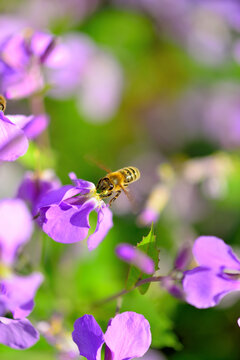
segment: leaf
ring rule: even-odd
[[[153,260],[155,265],[155,271],[158,269],[159,251],[156,240],[156,236],[154,235],[153,228],[153,224],[149,233],[146,237],[143,237],[141,241],[137,244],[137,249],[138,249],[143,252]],[[138,269],[134,266],[131,266],[129,270],[128,278],[127,279],[126,288],[129,289],[135,286],[138,281],[149,277],[149,275],[145,274],[144,274]],[[147,283],[140,286],[139,290],[141,294],[145,294],[147,291],[151,283]]]

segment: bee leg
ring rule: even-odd
[[[113,192],[110,192],[110,193],[103,195],[101,193],[100,197],[102,198],[106,198],[111,196]]]
[[[110,207],[112,203],[112,202],[116,200],[119,196],[121,194],[121,190],[117,191],[115,196],[110,200],[109,205]]]

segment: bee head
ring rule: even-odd
[[[105,193],[106,194],[111,191],[113,190],[114,186],[109,179],[105,177],[106,178],[101,178],[98,182],[96,188],[97,192],[99,192],[101,194]]]

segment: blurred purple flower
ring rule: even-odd
[[[51,52],[55,45],[55,40],[53,36],[47,33],[39,32],[26,28],[19,32],[10,34],[5,38],[0,38],[0,61],[1,91],[8,99],[15,98],[21,98],[26,97],[37,91],[42,90],[44,86],[44,81],[41,67],[44,63]]]
[[[17,8],[17,14],[23,17],[28,19],[31,23],[40,28],[48,28],[57,23],[64,21],[65,25],[69,22],[68,26],[74,27],[75,23],[77,25],[94,11],[99,3],[99,0],[68,0],[67,2],[63,0],[26,0],[21,2]],[[41,10],[44,9],[44,12]]]
[[[27,276],[23,276],[12,274],[6,276],[0,280],[0,294],[1,312],[1,316],[8,312],[12,313],[14,319],[22,319],[28,316],[32,312],[34,305],[34,297],[37,290],[41,284],[43,280],[42,274],[38,273],[33,273]]]
[[[240,147],[240,101],[239,97],[240,89],[236,84],[230,83],[222,83],[214,87],[211,92],[206,99],[205,110],[203,114],[203,124],[205,133],[207,137],[218,143],[225,148]]]
[[[0,262],[10,265],[15,261],[16,255],[19,247],[29,241],[33,230],[33,226],[32,217],[24,202],[20,199],[5,199],[0,201]]]
[[[144,209],[140,214],[138,217],[138,223],[143,226],[150,225],[153,223],[157,222],[162,212],[166,206],[169,200],[170,196],[170,184],[160,183],[153,188],[153,189],[150,194],[149,198],[148,198]]]
[[[77,319],[74,324],[74,330],[72,334],[73,340],[77,345],[79,350],[80,355],[84,356],[89,360],[101,360],[101,349],[104,343],[106,344],[105,353],[105,360],[120,360],[136,358],[143,356],[147,351],[151,343],[151,337],[150,326],[148,322],[144,317],[145,316],[132,312],[126,312],[117,315],[112,319],[110,321],[106,333],[104,334],[95,319],[92,315],[85,315],[82,317]]]
[[[88,37],[76,33],[72,33],[64,36],[49,56],[46,62],[47,67],[46,74],[49,82],[52,86],[52,88],[49,92],[50,96],[58,98],[64,98],[73,97],[77,91],[85,73],[89,62],[96,50],[94,43]]]
[[[199,1],[185,0],[180,0],[176,1],[172,0],[112,0],[120,6],[125,6],[135,8],[148,14],[156,22],[161,33],[165,31],[184,46],[196,60],[203,62],[209,65],[215,65],[220,64],[227,59],[232,53],[232,46],[237,38],[235,33],[240,31],[240,4],[238,0],[203,0]]]
[[[74,34],[70,34],[62,38],[62,42],[58,44],[49,56],[46,63],[47,67],[47,74],[48,82],[53,86],[49,93],[51,96],[59,98],[76,97],[79,111],[93,121],[103,121],[112,117],[120,101],[123,82],[123,75],[120,66],[114,58],[108,54],[100,50],[86,35]]]
[[[123,243],[116,246],[115,250],[116,254],[119,258],[128,263],[135,266],[141,270],[143,272],[147,274],[153,274],[155,270],[155,268],[154,261],[147,255],[143,252],[131,245],[126,243]]]
[[[226,245],[223,240],[212,236],[200,236],[195,242],[193,248],[193,254],[199,266],[191,270],[185,272],[183,282],[183,286],[186,296],[186,301],[197,308],[206,308],[216,306],[224,296],[229,293],[240,289],[240,282],[239,278],[240,272],[240,261],[233,252],[230,246]]]
[[[15,161],[19,157],[25,154],[28,148],[28,138],[33,139],[39,135],[48,125],[48,118],[45,114],[25,116],[26,115],[11,115],[5,116],[3,112],[4,111],[0,111],[0,161]]]
[[[0,343],[15,349],[21,350],[22,349],[26,349],[34,345],[39,339],[39,334],[37,330],[33,327],[29,320],[26,319],[16,320],[3,317],[0,317]]]
[[[76,344],[72,341],[72,337],[70,332],[66,331],[63,325],[63,316],[59,314],[54,314],[48,322],[42,321],[37,324],[37,328],[39,331],[45,338],[50,345],[54,346],[58,353],[57,358],[59,360],[67,360],[79,358],[79,352]]]
[[[36,273],[26,276],[22,276],[14,274],[11,268],[15,259],[20,246],[27,242],[30,238],[33,229],[32,218],[24,202],[20,199],[5,199],[0,202],[0,315],[2,316],[9,312],[12,313],[14,320],[2,317],[0,319],[0,343],[18,349],[27,348],[35,344],[39,337],[38,333],[27,319],[23,319],[30,314],[34,306],[34,297],[37,290],[43,280],[42,274]]]
[[[38,204],[43,196],[48,192],[56,189],[61,186],[61,182],[51,170],[46,170],[39,174],[31,172],[30,171],[26,173],[23,180],[18,189],[17,193],[17,197],[22,199],[30,204],[31,211],[34,216],[36,215],[37,211]]]
[[[79,179],[77,179],[75,174],[71,173],[70,177],[73,181],[75,186],[70,185],[66,185],[56,190],[48,192],[42,199],[39,204],[39,215],[38,222],[44,231],[55,241],[63,243],[73,243],[82,240],[87,237],[90,226],[89,221],[89,215],[92,210],[96,211],[98,216],[96,229],[88,238],[88,249],[91,250],[95,249],[104,238],[113,225],[112,220],[112,213],[96,192],[95,186],[93,183]]]
[[[182,280],[184,275],[184,272],[188,267],[192,259],[191,251],[191,247],[189,243],[185,243],[179,250],[175,259],[173,268],[167,276],[163,276],[161,282],[161,286],[167,290],[170,294],[176,298],[183,300],[184,300],[184,293],[182,284]]]

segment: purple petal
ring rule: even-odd
[[[79,350],[80,355],[85,357],[89,360],[101,360],[101,349],[104,342],[104,336],[102,331],[95,319],[92,315],[85,315],[82,317],[77,319],[74,324],[74,330],[72,334],[73,340],[77,345]]]
[[[26,49],[25,44],[24,38],[22,34],[16,34],[12,36],[5,42],[5,43],[2,48],[1,55],[2,60],[7,64],[7,66],[19,71],[23,69],[24,67],[28,65],[29,61],[29,56]]]
[[[95,210],[98,214],[97,225],[95,231],[92,235],[89,236],[88,241],[88,248],[90,251],[96,248],[99,244],[104,238],[113,225],[112,218],[112,213],[107,206],[103,206],[105,207],[96,208]]]
[[[9,115],[8,118],[9,120],[23,130],[25,134],[29,139],[33,139],[35,138],[45,130],[48,124],[49,120],[48,116],[44,114],[34,116],[34,115],[27,116],[21,115]]]
[[[222,267],[229,269],[240,270],[240,261],[232,251],[231,247],[225,244],[223,240],[213,236],[202,236],[197,238],[194,244],[193,249],[193,254],[197,261],[199,265],[204,266],[210,267],[213,269],[223,268]]]
[[[33,224],[31,215],[29,211],[24,202],[20,199],[7,199],[0,201],[0,256],[1,260],[5,263],[10,264],[14,261],[16,253],[19,247],[30,239],[33,229]]]
[[[35,31],[31,39],[31,48],[32,52],[40,58],[45,52],[51,43],[53,39],[53,37],[51,34],[38,31]]]
[[[166,276],[162,278],[161,283],[161,287],[165,288],[171,295],[179,299],[180,299],[184,300],[185,296],[181,285],[178,284],[175,279],[174,279],[170,276]]]
[[[40,115],[32,116],[32,120],[25,125],[23,129],[26,135],[29,139],[33,139],[40,135],[47,127],[49,122],[49,117],[45,114],[38,114]]]
[[[32,214],[36,216],[38,204],[43,196],[50,191],[55,189],[60,188],[61,184],[59,179],[55,175],[53,171],[49,170],[46,170],[38,176],[32,172],[26,172],[23,180],[18,189],[17,196],[25,201],[29,202],[32,210]]]
[[[0,317],[0,343],[15,349],[21,350],[22,349],[26,349],[34,345],[39,339],[39,334],[37,330],[33,327],[29,320],[25,319],[20,320],[16,320]]]
[[[66,210],[56,205],[51,206],[45,213],[45,217],[44,221],[41,225],[43,230],[54,240],[58,242],[65,243],[73,243],[85,239],[88,233],[89,227],[90,227],[88,217],[89,219],[89,214],[94,208],[93,202],[85,203],[83,207],[77,210],[76,208],[71,207]]]
[[[42,198],[40,202],[39,203],[39,208],[54,205],[59,205],[61,201],[62,201],[65,199],[73,197],[73,196],[78,194],[79,191],[75,189],[72,185],[66,185],[62,187],[59,187],[61,188],[49,192],[44,196]]]
[[[13,124],[5,117],[0,110],[0,160],[5,161],[15,161],[19,157],[25,154],[27,150],[28,146],[28,141],[24,133],[20,128]]]
[[[18,318],[19,319],[24,318],[30,314],[34,306],[34,297],[37,290],[41,284],[43,280],[43,275],[40,273],[34,273],[27,276],[20,276],[14,275],[8,278],[1,281],[1,300],[5,305],[8,310],[12,312],[14,319]]]
[[[76,187],[80,190],[84,190],[84,193],[88,193],[92,190],[95,190],[95,185],[91,182],[90,182],[80,179],[79,180],[74,172],[70,172],[72,173],[69,173],[69,176],[72,181]],[[82,191],[80,192],[83,193]]]
[[[138,220],[141,226],[142,225],[151,225],[152,223],[156,223],[159,217],[159,213],[152,209],[148,208],[144,209],[140,215],[139,214]]]
[[[219,275],[215,273],[211,269],[202,267],[198,267],[194,269],[186,272],[183,281],[183,288],[186,295],[186,301],[192,305],[198,308],[205,308],[212,307],[218,304],[223,297],[228,293],[233,291],[240,290],[240,281],[230,279],[226,279]]]
[[[124,244],[120,244],[116,247],[115,251],[118,257],[123,260],[130,264],[134,265],[139,268],[139,269],[145,273],[150,274],[154,273],[155,268],[153,260],[143,252],[133,246],[129,244],[123,243]]]
[[[184,244],[184,245],[179,251],[176,257],[174,264],[174,269],[182,271],[184,271],[187,267],[191,260],[192,255],[191,254],[191,248],[190,244]]]
[[[145,316],[132,312],[125,312],[114,317],[108,327],[104,337],[106,345],[111,352],[112,357],[110,358],[113,360],[120,360],[136,358],[143,356],[147,351],[150,346],[151,342],[151,337],[150,326],[148,322],[144,317]]]

